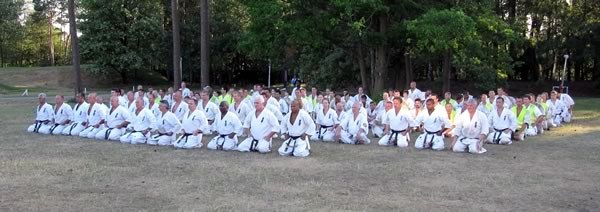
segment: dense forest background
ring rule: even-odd
[[[410,80],[439,82],[446,91],[454,80],[468,80],[480,89],[490,89],[512,80],[539,82],[560,80],[565,60],[564,56],[568,54],[566,81],[587,81],[600,79],[600,4],[594,0],[149,0],[75,0],[76,16],[82,63],[92,64],[91,71],[104,76],[119,77],[125,83],[135,80],[140,72],[154,71],[173,81],[174,55],[179,55],[182,79],[193,83],[202,81],[217,85],[266,82],[269,63],[272,69],[274,83],[280,83],[297,76],[311,85],[325,88],[360,84],[373,94],[389,87],[405,88]],[[72,64],[71,41],[68,26],[67,0],[1,0],[0,5],[0,66],[44,66],[67,65]],[[180,29],[180,52],[174,52],[173,23]],[[208,21],[207,42],[202,42],[202,21]],[[201,53],[203,45],[208,47],[208,57],[203,59]],[[177,15],[172,14],[174,4]],[[206,13],[208,20],[201,20]]]

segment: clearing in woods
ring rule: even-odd
[[[209,151],[205,148],[189,151],[143,145],[129,145],[70,137],[28,134],[24,131],[34,118],[35,98],[0,97],[0,210],[97,211],[115,210],[120,211],[158,210],[181,211],[195,210],[286,211],[311,210],[323,211],[338,210],[383,211],[397,210],[420,211],[490,211],[505,210],[528,211],[557,211],[568,210],[591,211],[600,209],[600,112],[596,105],[600,104],[600,99],[576,98],[575,123],[508,146],[485,145],[489,152],[483,155],[460,154],[448,152],[418,151],[412,147],[405,149],[377,146],[376,142],[360,146],[313,142],[311,155],[307,158],[280,157],[276,152],[267,154]],[[282,140],[274,140],[274,148],[278,148]],[[202,143],[209,141],[207,135]]]

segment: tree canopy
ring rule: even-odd
[[[282,83],[297,75],[311,86],[335,88],[360,85],[373,94],[391,87],[403,89],[413,80],[440,82],[440,90],[451,89],[450,81],[467,80],[482,90],[504,85],[508,80],[539,81],[560,79],[565,54],[569,55],[567,81],[596,80],[600,78],[600,5],[590,0],[461,0],[434,0],[412,1],[384,0],[209,0],[208,61],[201,60],[201,34],[202,0],[177,0],[181,41],[181,63],[183,80],[198,83],[208,78],[210,84],[240,86],[249,83],[266,83],[269,60],[272,65],[274,83]],[[154,71],[172,80],[174,63],[171,0],[79,0],[77,16],[83,62],[92,64],[96,73],[109,77],[119,76],[124,83],[135,81],[140,72]],[[66,25],[65,0],[37,0],[27,3],[21,0],[0,2],[0,25],[4,30],[0,31],[0,65],[5,66],[33,66],[71,63],[69,33],[60,26]],[[202,63],[209,65],[210,76],[201,76]],[[34,10],[27,10],[27,4],[32,4]]]

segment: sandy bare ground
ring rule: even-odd
[[[449,152],[417,151],[412,147],[407,149],[387,148],[374,145],[357,146],[312,142],[312,156],[304,159],[280,157],[274,152],[266,155],[231,152],[208,151],[205,147],[200,150],[187,151],[141,145],[130,145],[59,136],[43,136],[28,134],[24,131],[33,117],[35,100],[31,98],[0,98],[0,211],[264,211],[330,211],[334,210],[375,211],[598,211],[600,207],[600,112],[592,110],[600,99],[577,99],[581,109],[576,112],[574,124],[510,146],[486,146],[488,153],[481,155],[458,154]],[[279,140],[273,143],[276,148],[282,144]]]

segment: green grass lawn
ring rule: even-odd
[[[600,120],[599,99],[575,99],[577,103],[573,123],[508,146],[486,145],[487,153],[480,155],[453,153],[447,150],[438,152],[427,150],[419,151],[411,147],[404,149],[376,146],[376,139],[369,145],[356,146],[332,143],[312,142],[311,155],[307,158],[280,157],[276,152],[265,154],[209,151],[204,147],[198,150],[187,151],[143,145],[129,145],[70,137],[28,134],[24,131],[33,119],[35,98],[0,98],[0,199],[0,211],[191,211],[330,211],[334,210],[355,211],[596,211],[600,206],[600,180]],[[281,140],[277,139],[273,142],[274,150],[281,145]],[[211,136],[204,136],[203,143],[207,143]]]

